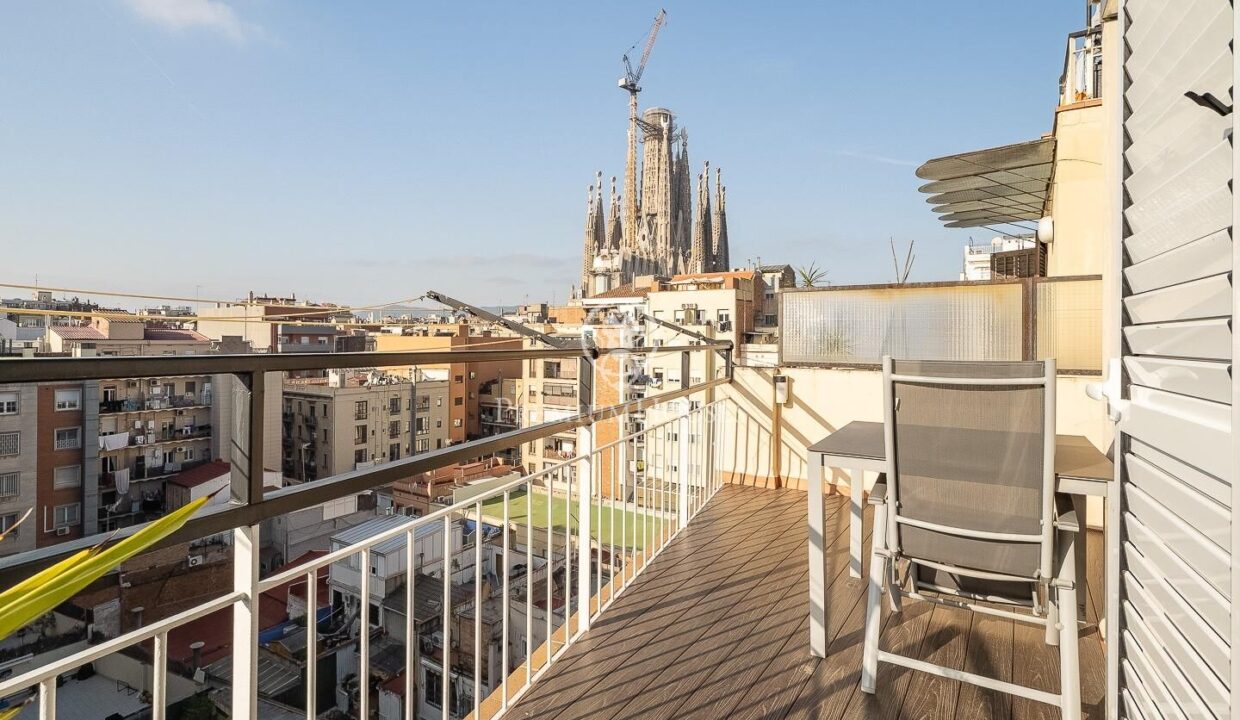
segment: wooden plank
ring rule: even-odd
[[[522,702],[532,702],[541,695],[554,692],[560,677],[568,677],[593,646],[600,645],[666,596],[675,586],[691,577],[695,567],[706,567],[724,557],[734,546],[783,510],[783,506],[775,503],[780,499],[778,492],[757,496],[734,486],[722,488],[718,497],[699,516],[697,526],[691,525],[681,537],[658,558],[658,562],[647,570],[596,622],[589,633],[578,641],[544,676],[524,698]],[[688,563],[678,562],[688,557]]]
[[[887,719],[900,717],[900,712],[915,671],[888,663],[880,663],[876,679],[877,692],[873,695],[862,692],[858,684],[853,688],[847,708],[842,716],[847,720]],[[917,657],[932,613],[933,605],[923,602],[911,602],[905,601],[902,612],[892,615],[883,628],[879,647],[887,651]]]
[[[933,664],[954,669],[962,669],[970,637],[972,613],[966,610],[944,606],[936,606],[933,610],[928,628],[917,657]],[[912,676],[904,703],[899,717],[941,720],[949,720],[955,716],[957,701],[961,683],[931,674],[917,672]]]
[[[784,660],[801,660],[800,667],[808,672],[787,670],[774,660],[756,690],[761,702],[750,700],[747,705],[766,709],[764,717],[781,717],[787,720],[813,720],[838,717],[843,713],[852,692],[859,680],[864,622],[866,581],[869,565],[869,552],[863,554],[862,578],[853,578],[845,572],[846,562],[839,562],[839,571],[831,588],[830,605],[832,612],[828,619],[828,656],[806,665],[805,646],[798,635],[791,636]],[[762,692],[766,682],[775,682],[780,678],[788,678],[780,692]],[[866,508],[864,535],[869,540],[872,535],[873,511]],[[755,712],[747,717],[759,717]]]
[[[964,666],[965,671],[1010,682],[1012,677],[1013,620],[973,612],[971,628]],[[969,684],[961,684],[957,720],[1007,720],[1011,718],[1012,695]]]
[[[588,633],[570,652],[577,661],[553,667],[547,677],[538,683],[518,707],[532,717],[552,718],[594,692],[596,685],[604,680],[637,650],[637,645],[666,632],[694,603],[698,597],[708,594],[738,572],[767,546],[772,535],[799,530],[797,523],[804,523],[804,513],[796,511],[805,505],[805,494],[788,491],[758,512],[750,514],[741,506],[734,513],[748,515],[737,531],[714,544],[723,553],[707,552],[693,554],[681,559],[663,575],[648,579],[644,576],[638,580],[645,592],[640,596],[636,585],[627,592],[635,593],[635,601],[620,609],[620,616],[602,633]],[[606,652],[591,653],[593,649],[606,647]],[[769,492],[755,489],[746,491],[755,494]],[[618,605],[628,593],[616,601]],[[617,609],[613,606],[606,615]]]
[[[1058,648],[1045,645],[1045,627],[1014,621],[1012,641],[1012,681],[1018,684],[1053,693],[1059,692],[1059,667]],[[1058,708],[1050,705],[1019,697],[1012,697],[1012,720],[1052,720],[1061,717]]]
[[[776,568],[762,577],[737,589],[746,593],[734,603],[732,593],[723,593],[697,605],[692,612],[695,616],[708,614],[713,603],[725,602],[723,611],[696,641],[678,645],[679,654],[671,658],[672,653],[657,660],[668,664],[649,677],[650,682],[642,688],[632,688],[632,698],[617,714],[621,717],[638,717],[648,720],[664,720],[683,717],[681,707],[686,698],[705,683],[719,665],[732,657],[749,652],[748,641],[760,621],[770,610],[771,591],[781,592],[799,586],[794,580],[806,577],[804,538],[798,538]],[[690,628],[678,628],[677,633],[686,633]],[[679,640],[690,640],[683,635]]]
[[[656,679],[672,677],[688,670],[689,664],[678,664],[677,660],[686,651],[695,649],[711,626],[750,590],[757,587],[778,563],[793,551],[803,549],[798,542],[803,536],[803,520],[798,517],[785,528],[774,526],[771,532],[781,532],[776,540],[766,533],[757,533],[750,537],[750,546],[757,549],[752,553],[735,553],[727,559],[727,572],[706,571],[685,586],[686,590],[666,600],[639,622],[640,631],[630,629],[607,647],[604,666],[595,668],[596,682],[576,701],[561,707],[543,709],[539,718],[566,720],[587,718],[640,717],[642,712],[631,713],[626,707]]]

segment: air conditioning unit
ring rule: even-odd
[[[179,445],[176,449],[176,453],[178,454],[182,454],[185,452],[185,448],[180,446]]]
[[[152,379],[148,382],[152,388],[159,387],[161,382],[157,379]]]
[[[67,527],[60,527],[56,528],[56,536],[66,536],[70,534],[72,528],[65,526]]]
[[[189,567],[195,567],[203,564],[205,558],[201,555],[190,555],[187,559],[187,563]]]

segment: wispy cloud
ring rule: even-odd
[[[860,160],[868,162],[906,167],[917,167],[922,163],[875,154],[849,150],[829,150],[831,154]]]
[[[242,20],[231,6],[220,0],[124,0],[131,11],[144,20],[172,31],[181,31],[197,29],[218,33],[236,43],[241,43],[249,39],[263,35],[262,29],[258,26]]]

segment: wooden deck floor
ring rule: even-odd
[[[809,656],[806,524],[806,495],[798,490],[770,490],[728,485],[510,712],[510,717],[549,720],[632,718],[652,719],[919,718],[1001,719],[1056,718],[1056,708],[888,665],[881,665],[876,697],[858,691],[864,602],[864,581],[847,577],[847,523],[843,497],[827,498],[828,528],[835,531],[829,554],[829,658],[817,659]],[[1054,691],[1058,690],[1058,655],[1043,643],[1043,631],[1035,626],[907,600],[902,613],[884,617],[882,647],[897,652]],[[1083,700],[1087,718],[1103,717],[1104,651],[1093,625],[1082,633],[1081,649]],[[1090,586],[1100,583],[1101,539],[1090,537]],[[1093,624],[1101,599],[1090,593],[1086,617]]]

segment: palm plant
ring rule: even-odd
[[[827,270],[820,268],[815,261],[807,266],[803,266],[797,269],[797,273],[800,279],[800,283],[801,287],[817,287],[820,283],[824,283],[828,274]]]

